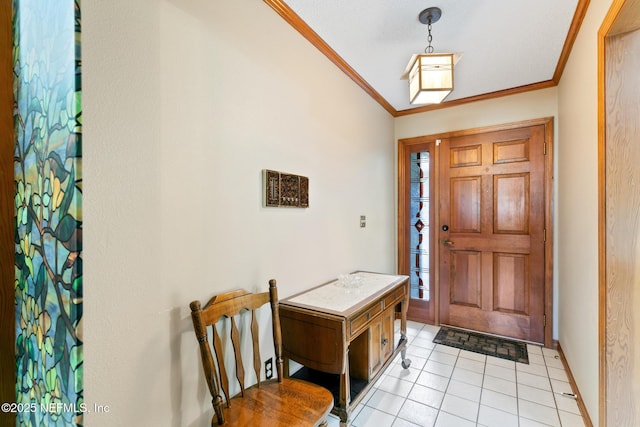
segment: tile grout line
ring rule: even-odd
[[[551,378],[549,370],[549,366],[547,364],[547,360],[543,350],[543,360],[545,364],[545,369],[547,373],[547,379],[548,379],[552,394],[556,410],[556,413],[560,427],[562,425],[562,421],[560,415],[558,404],[556,397],[556,394],[553,389],[553,385],[551,383]]]
[[[450,385],[453,373],[453,368],[451,373],[448,377],[446,386],[443,392],[442,390],[443,395],[442,399],[438,405],[436,417],[434,421],[434,425],[436,424],[441,413],[442,405],[448,389]],[[425,373],[424,368],[431,358],[431,357],[437,348],[437,344],[430,341],[434,344],[424,365],[421,371]],[[434,375],[439,375],[428,371],[426,371]],[[454,368],[455,370],[455,363]],[[457,363],[457,358],[456,361]]]
[[[478,404],[478,410],[476,416],[476,425],[480,424],[479,423],[479,417],[480,411],[482,404],[482,400],[484,389],[484,382],[486,374],[486,373],[487,358],[485,354],[484,360],[484,364],[482,376],[482,381],[480,391],[480,396]]]
[[[458,358],[460,353],[458,350],[458,355],[454,364],[450,375],[449,376],[448,380],[447,385],[443,393],[443,397],[438,409],[438,411],[434,425],[436,424],[439,417],[440,417],[442,405],[443,403],[452,380],[453,373],[457,364]],[[435,344],[432,353],[435,351],[438,344]]]
[[[520,389],[518,379],[518,374],[517,363],[514,367],[515,380],[516,392],[516,407],[518,426],[522,425],[521,424],[520,407],[520,402],[519,393]],[[528,348],[527,351],[528,353]]]

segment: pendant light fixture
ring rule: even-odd
[[[432,24],[439,20],[442,14],[441,8],[431,7],[422,11],[419,15],[419,21],[428,27],[428,45],[423,54],[417,54],[413,55],[402,77],[409,79],[410,104],[436,104],[441,102],[450,94],[454,87],[454,67],[461,55],[450,53],[434,53],[431,34]]]

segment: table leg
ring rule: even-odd
[[[340,389],[338,413],[341,427],[348,424],[349,408],[351,395],[350,388],[349,365],[349,349],[347,347],[344,353],[343,371],[340,375]]]
[[[402,360],[401,365],[404,369],[408,369],[409,368],[411,364],[411,360],[406,358],[406,341],[405,344],[401,351],[401,358]]]
[[[401,364],[404,369],[408,369],[411,364],[411,360],[406,358],[406,349],[408,340],[406,335],[407,327],[407,315],[409,299],[409,294],[410,290],[408,282],[406,286],[405,298],[401,304],[401,337],[400,342],[401,348],[401,356],[402,362]]]

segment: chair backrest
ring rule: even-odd
[[[238,290],[214,296],[203,308],[199,301],[193,301],[190,305],[195,334],[199,344],[203,367],[208,387],[212,396],[214,409],[220,425],[224,423],[224,417],[222,411],[222,395],[224,395],[227,407],[231,404],[230,385],[224,358],[226,348],[215,326],[218,321],[225,317],[230,319],[230,335],[235,361],[235,375],[240,387],[240,394],[244,397],[245,385],[245,371],[242,359],[241,347],[237,319],[241,313],[249,309],[251,318],[250,328],[252,341],[253,355],[253,367],[257,380],[257,386],[260,387],[261,368],[262,364],[259,343],[260,333],[255,311],[269,302],[271,306],[275,359],[278,381],[282,381],[282,341],[281,336],[276,281],[272,279],[269,283],[269,292],[253,294],[243,290]],[[213,351],[208,339],[207,327],[211,329],[213,334]]]

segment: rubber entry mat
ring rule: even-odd
[[[526,343],[474,332],[442,326],[432,342],[469,351],[514,361],[520,363],[529,364],[527,348]]]

